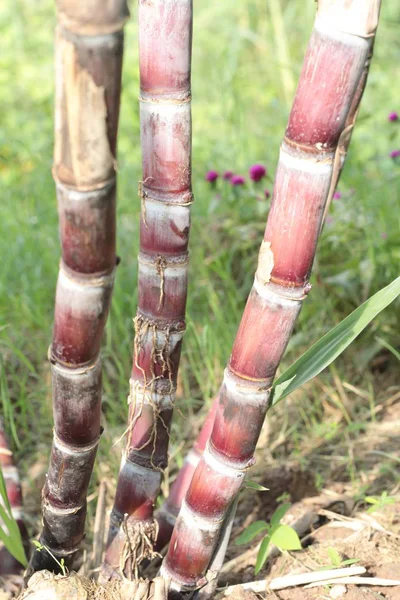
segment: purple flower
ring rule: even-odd
[[[219,175],[217,171],[213,170],[209,170],[211,171],[208,171],[205,178],[207,182],[213,183],[217,180]]]
[[[393,159],[400,157],[400,150],[393,150],[393,151],[389,153],[391,154],[389,156]]]
[[[239,175],[233,175],[231,179],[231,183],[233,186],[237,186],[244,185],[245,183],[245,178]]]
[[[397,112],[393,111],[394,112],[390,112],[388,116],[388,121],[391,122],[395,122],[399,120],[399,116]]]
[[[264,192],[264,195],[266,199],[269,199],[271,194],[270,195],[270,191],[266,189]]]
[[[338,191],[336,191],[333,196],[333,199],[337,200],[342,198],[342,193]]]
[[[230,170],[224,172],[223,179],[228,181],[231,180],[234,175],[233,171],[228,171]]]
[[[388,236],[386,232],[381,232],[381,238],[384,240],[386,240]]]
[[[256,165],[251,166],[249,170],[249,174],[250,178],[251,179],[255,182],[259,182],[266,174],[266,169],[263,165],[259,164],[254,164]]]

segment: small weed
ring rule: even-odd
[[[270,544],[274,544],[280,551],[289,550],[301,550],[301,543],[297,533],[292,527],[281,523],[282,519],[290,507],[290,504],[282,504],[274,512],[269,523],[261,520],[253,523],[242,532],[235,542],[236,545],[244,544],[251,541],[262,532],[267,533],[261,543],[256,562],[255,569],[256,576],[264,565],[268,557],[268,553]]]
[[[53,554],[47,546],[43,545],[38,541],[37,540],[33,540],[32,542],[38,552],[45,551],[52,557],[56,564],[60,567],[62,574],[62,575],[66,577],[68,575],[68,571],[65,565],[65,562],[63,558],[59,561]]]
[[[327,550],[329,558],[331,562],[326,568],[327,569],[336,568],[340,568],[358,563],[360,559],[348,559],[342,560],[342,559],[338,551],[334,547],[329,547]]]
[[[387,491],[383,491],[380,497],[368,496],[365,497],[365,502],[371,505],[366,512],[371,513],[378,511],[386,506],[394,504],[397,500],[393,497],[388,495]]]

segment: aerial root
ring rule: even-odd
[[[139,580],[139,566],[145,560],[152,560],[160,555],[154,549],[158,534],[159,528],[158,523],[154,518],[150,521],[133,521],[126,518],[121,526],[123,530],[125,539],[120,559],[120,571],[128,580]]]

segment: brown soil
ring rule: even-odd
[[[251,523],[260,519],[268,520],[274,510],[283,500],[278,498],[286,493],[285,501],[294,503],[284,521],[291,525],[299,515],[306,515],[310,508],[324,501],[324,493],[333,499],[328,513],[319,514],[311,523],[308,534],[301,533],[304,550],[273,554],[257,577],[253,574],[257,553],[257,544],[262,537],[250,544],[250,548],[231,545],[227,558],[228,562],[219,582],[225,586],[265,579],[267,584],[275,577],[333,567],[328,554],[328,548],[335,548],[342,560],[357,559],[357,565],[367,568],[366,576],[400,580],[400,454],[400,402],[395,393],[387,403],[376,406],[376,418],[365,424],[361,433],[348,437],[339,434],[331,439],[307,439],[299,462],[286,460],[294,454],[286,442],[276,444],[277,451],[271,453],[268,439],[258,454],[258,464],[273,464],[252,478],[269,488],[269,492],[246,491],[240,504],[233,532],[234,539]],[[329,600],[335,597],[347,600],[400,600],[400,587],[360,586],[348,585],[343,587],[333,586],[321,586],[312,589],[292,588],[280,591],[269,590],[257,596],[277,600]],[[379,497],[384,490],[396,502],[381,506],[374,512],[370,512],[370,505],[363,500],[367,494]],[[342,463],[353,461],[359,477],[357,481],[349,481],[344,464],[337,464],[342,457]],[[321,469],[320,457],[329,458],[323,463],[325,487],[317,496],[317,474]],[[240,590],[237,600],[254,600],[254,592]],[[269,439],[277,439],[274,429],[279,420],[269,423]],[[224,597],[221,587],[219,598]]]

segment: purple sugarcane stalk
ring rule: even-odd
[[[311,289],[309,279],[326,204],[329,197],[337,149],[368,62],[380,12],[380,0],[319,0],[318,12],[280,154],[272,204],[260,253],[254,285],[248,299],[225,374],[215,421],[210,440],[195,472],[175,526],[168,552],[162,568],[163,575],[170,580],[172,589],[192,590],[205,585],[207,571],[217,543],[226,512],[242,486],[248,469],[254,463],[254,452],[269,403],[270,392],[275,374],[290,337],[303,301]]]
[[[191,185],[191,94],[190,86],[192,27],[192,0],[139,0],[140,111],[143,176],[139,186],[141,202],[138,309],[135,321],[134,357],[130,383],[128,433],[127,445],[123,456],[111,520],[102,578],[107,579],[119,574],[131,578],[137,574],[137,568],[141,561],[152,556],[157,534],[157,523],[153,515],[154,505],[160,490],[163,471],[167,465],[169,436],[185,320],[187,289],[188,242],[190,225],[190,209],[193,199]]]
[[[53,338],[49,353],[52,369],[54,432],[49,471],[42,495],[43,528],[40,540],[58,560],[70,566],[84,534],[87,491],[100,437],[101,387],[100,344],[110,305],[116,265],[115,240],[116,154],[123,52],[123,26],[129,15],[126,0],[77,2],[73,0],[57,0],[55,142],[53,174],[56,185],[62,253],[56,293]],[[31,566],[35,570],[47,569],[58,570],[49,552],[42,551],[33,553]]]
[[[194,473],[207,444],[213,428],[216,411],[218,406],[219,398],[214,399],[203,425],[193,446],[186,456],[184,463],[170,489],[169,495],[155,514],[158,524],[158,535],[155,548],[159,552],[169,543],[178,514],[185,496],[188,490]]]

